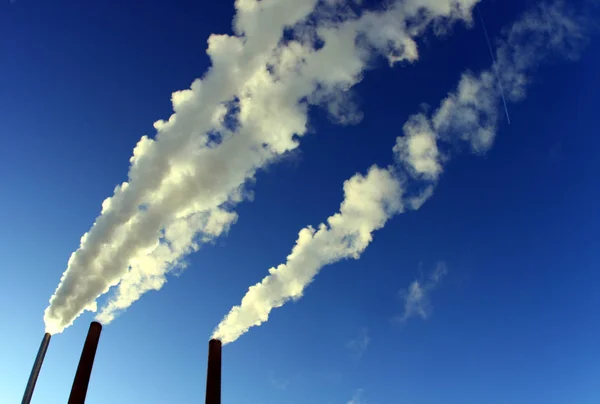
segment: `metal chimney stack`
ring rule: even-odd
[[[31,400],[33,393],[45,356],[52,335],[46,332],[43,338],[34,363],[24,394],[22,401],[22,404],[29,404]]]
[[[221,384],[222,352],[222,341],[215,339],[209,341],[208,365],[207,372],[206,397],[205,404],[221,404]]]
[[[72,386],[71,392],[69,397],[68,404],[84,404],[97,348],[102,329],[102,325],[97,322],[92,322],[89,329]]]

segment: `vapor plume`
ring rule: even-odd
[[[383,226],[391,216],[403,210],[401,202],[402,192],[401,184],[392,169],[384,169],[373,166],[365,176],[357,174],[344,183],[344,199],[338,212],[319,225],[316,229],[309,226],[300,231],[295,245],[285,263],[269,269],[269,274],[258,284],[250,288],[239,306],[234,307],[218,327],[213,336],[225,343],[232,342],[251,327],[259,325],[267,320],[272,309],[279,307],[289,300],[296,300],[302,297],[304,290],[323,266],[348,258],[358,259],[372,240],[372,233]]]
[[[476,75],[469,73],[463,74],[455,91],[451,92],[431,115],[421,113],[410,116],[403,128],[403,136],[399,136],[393,149],[398,168],[389,167],[384,169],[373,166],[366,175],[356,174],[344,184],[345,196],[339,211],[316,229],[309,226],[301,230],[295,245],[285,263],[269,269],[269,274],[259,283],[250,287],[238,306],[234,306],[215,329],[213,336],[227,343],[233,342],[251,328],[266,322],[272,309],[282,306],[286,301],[299,299],[323,266],[348,258],[358,258],[372,240],[374,231],[383,227],[392,216],[408,209],[419,209],[432,194],[443,169],[443,164],[451,157],[441,151],[440,144],[467,143],[474,153],[485,153],[492,145],[496,134],[502,103],[496,87],[498,83],[492,67]],[[542,4],[529,11],[505,31],[497,50],[496,61],[507,99],[517,101],[523,98],[532,74],[540,62],[551,56],[575,57],[585,41],[583,27],[561,1],[550,5]],[[417,315],[426,316],[425,296],[420,284],[416,284],[408,298],[406,307],[408,316]],[[445,267],[439,267],[430,280],[437,284],[445,272]],[[414,182],[421,185],[418,192],[408,192],[407,182]]]
[[[142,137],[134,149],[127,181],[115,188],[113,195],[102,203],[102,211],[90,230],[81,238],[80,246],[70,257],[67,267],[44,315],[47,331],[51,333],[63,332],[84,310],[96,311],[96,299],[115,287],[113,294],[96,318],[106,324],[148,291],[161,289],[166,280],[165,274],[182,264],[185,256],[227,231],[237,218],[233,208],[247,196],[245,185],[259,170],[297,147],[306,130],[308,109],[312,105],[323,105],[334,119],[342,123],[355,123],[359,116],[348,102],[347,90],[357,83],[374,55],[383,55],[391,64],[416,61],[418,57],[416,38],[432,26],[439,31],[460,20],[470,22],[472,6],[479,0],[408,0],[391,3],[382,11],[359,11],[353,1],[283,0],[237,0],[232,35],[210,35],[207,51],[213,65],[202,78],[194,81],[187,89],[172,94],[173,113],[168,119],[155,121],[156,137]]]

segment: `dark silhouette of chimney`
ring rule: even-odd
[[[43,338],[30,375],[24,394],[22,401],[22,404],[29,404],[31,400],[34,390],[45,356],[52,335],[46,332]]]
[[[84,404],[94,361],[99,340],[102,329],[102,325],[97,322],[91,322],[89,330],[85,342],[76,373],[69,398],[68,404]]]
[[[215,339],[209,341],[208,365],[207,370],[206,399],[205,404],[221,404],[221,380],[222,358],[222,341]]]

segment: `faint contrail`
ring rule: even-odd
[[[483,29],[486,41],[489,49],[493,64],[493,68],[495,72],[498,84],[500,91],[505,113],[509,125],[510,123],[510,118],[506,100],[505,97],[502,81],[501,81],[496,60],[489,37],[487,29],[480,9],[476,6],[479,17],[482,24]]]

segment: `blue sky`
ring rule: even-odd
[[[351,94],[363,120],[353,125],[336,125],[323,106],[310,108],[307,131],[296,148],[258,171],[246,189],[254,195],[233,207],[239,217],[230,229],[189,256],[186,271],[177,270],[159,292],[150,291],[103,329],[87,402],[189,403],[203,401],[207,340],[222,318],[269,269],[286,261],[302,227],[319,225],[341,208],[344,181],[376,164],[383,168],[395,164],[411,186],[435,183],[435,191],[421,208],[390,217],[358,260],[348,259],[324,267],[299,300],[273,310],[267,322],[224,348],[223,403],[597,403],[600,392],[594,377],[600,370],[600,324],[593,310],[599,303],[597,199],[600,195],[596,109],[599,101],[600,49],[592,32],[577,61],[569,61],[559,52],[543,61],[530,78],[525,99],[509,103],[511,125],[500,115],[494,144],[484,152],[472,153],[469,144],[454,136],[444,145],[443,171],[435,178],[418,176],[395,159],[392,149],[409,117],[424,110],[431,115],[468,69],[475,73],[490,67],[490,56],[479,22],[470,27],[457,20],[446,34],[437,37],[430,29],[418,37],[419,59],[390,66],[383,56],[374,56]],[[171,92],[187,88],[212,64],[205,52],[207,38],[213,33],[231,34],[232,2],[201,3],[189,1],[107,2],[91,6],[72,1],[19,0],[0,4],[0,109],[3,115],[0,186],[3,190],[0,314],[3,324],[0,348],[0,402],[19,402],[44,328],[43,314],[72,253],[101,211],[101,204],[127,176],[131,152],[142,135],[154,136],[153,122],[172,114]],[[92,313],[86,311],[71,327],[53,337],[36,390],[33,402],[58,403],[66,401]],[[479,7],[496,48],[502,31],[538,2],[484,0]],[[400,322],[416,282],[423,295],[419,301],[427,316],[416,314]],[[441,264],[447,272],[437,283],[431,276]],[[586,3],[575,4],[589,16],[597,10]],[[364,6],[378,8],[375,1]]]

